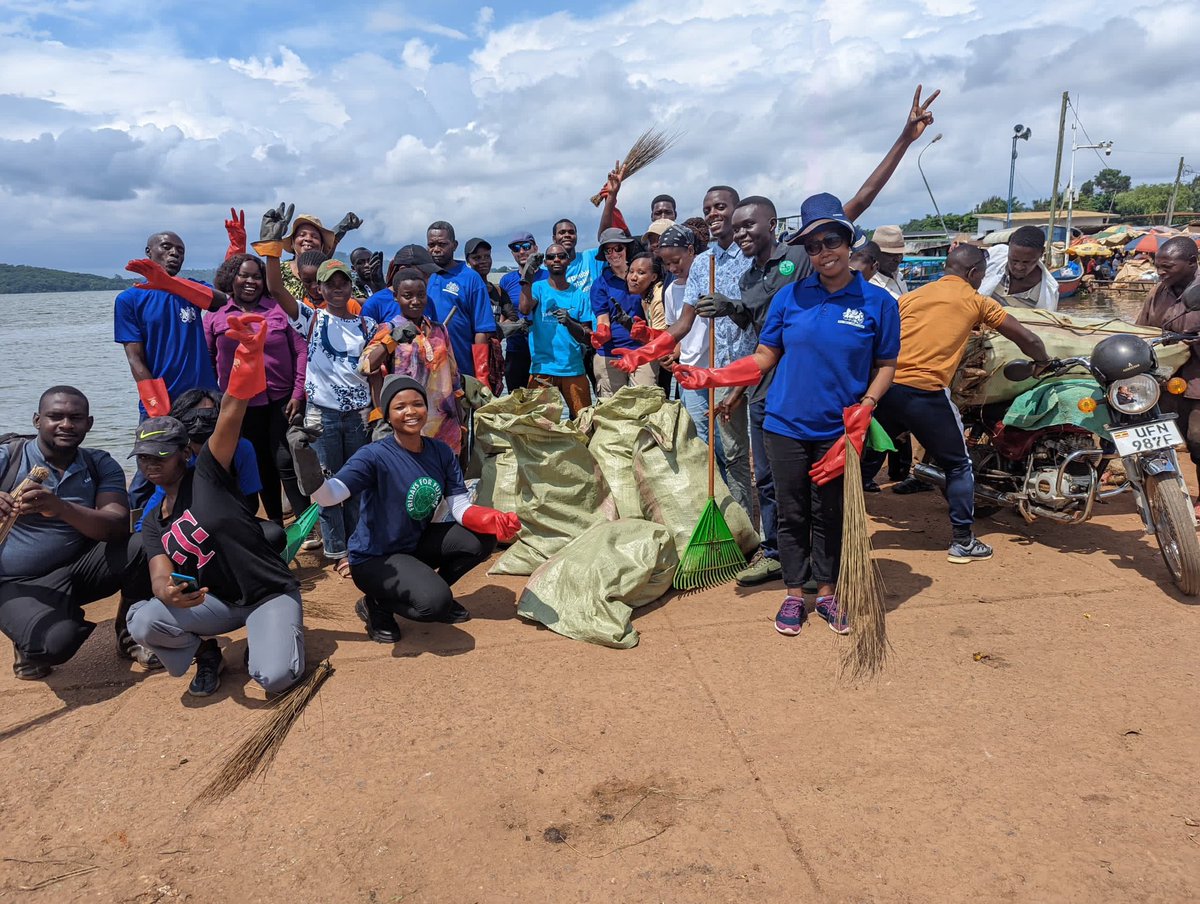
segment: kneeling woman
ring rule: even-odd
[[[497,539],[508,542],[521,528],[516,515],[470,504],[456,455],[444,442],[421,435],[429,415],[426,388],[410,377],[395,375],[386,378],[380,396],[380,406],[394,433],[361,449],[313,494],[313,502],[332,506],[355,494],[362,494],[358,525],[348,544],[351,576],[364,595],[354,609],[366,625],[369,638],[380,643],[397,643],[400,638],[394,615],[416,621],[451,623],[465,621],[471,616],[454,598],[450,586],[491,554]],[[443,498],[454,521],[432,522],[432,518]],[[310,456],[299,456],[296,465],[308,469],[317,466]]]
[[[182,423],[170,417],[149,418],[140,425],[133,451],[142,475],[164,491],[164,499],[144,518],[143,535],[154,597],[130,608],[127,627],[135,640],[158,655],[170,675],[183,676],[194,659],[198,667],[188,693],[204,697],[216,691],[224,660],[213,636],[247,627],[249,675],[269,693],[280,693],[297,681],[305,667],[300,587],[263,531],[262,523],[247,510],[242,492],[230,470],[248,401],[263,391],[266,383],[263,350],[267,334],[262,315],[230,316],[228,336],[240,342],[214,431],[198,454],[194,470],[187,467],[191,455],[188,432]]]

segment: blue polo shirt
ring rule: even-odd
[[[843,434],[842,409],[857,404],[866,392],[875,361],[897,359],[900,348],[900,319],[896,300],[887,291],[866,282],[856,272],[850,284],[831,295],[822,285],[817,273],[782,288],[773,296],[758,344],[783,351],[767,396],[764,430],[799,440],[816,441],[833,439]]]
[[[566,326],[558,322],[552,313],[558,309],[565,309],[570,317],[583,323],[595,326],[595,317],[585,293],[569,284],[566,290],[555,289],[548,281],[538,281],[531,288],[531,293],[537,305],[530,316],[532,323],[530,339],[531,364],[529,373],[562,377],[581,376],[585,374],[584,349],[569,333]]]
[[[519,272],[513,271],[503,275],[499,282],[499,289],[507,295],[513,306],[519,311],[521,289]],[[519,332],[506,340],[506,349],[510,352],[523,348],[528,350],[529,344],[528,336]],[[548,271],[543,267],[538,270],[534,278],[534,283],[548,279]],[[530,318],[524,315],[519,315],[522,319],[529,320]]]
[[[389,323],[394,317],[402,315],[400,307],[391,288],[384,288],[368,297],[362,304],[361,316],[368,318],[378,324]]]
[[[632,317],[639,317],[646,321],[642,295],[628,292],[625,280],[616,277],[611,268],[605,265],[599,278],[593,283],[590,294],[591,306],[596,317],[607,314],[610,318],[612,339],[597,352],[604,357],[613,357],[614,348],[639,348],[640,344],[633,340],[626,327],[617,322],[612,316],[618,307]]]
[[[0,545],[0,578],[28,578],[41,577],[72,562],[97,542],[88,538],[64,520],[33,514],[18,518],[5,542]],[[34,466],[43,465],[51,472],[42,485],[61,499],[89,508],[95,508],[97,496],[106,493],[117,493],[127,504],[125,476],[121,466],[107,453],[97,449],[77,450],[76,458],[61,474],[46,461],[35,438],[26,442],[22,454],[23,461],[17,477],[22,480]],[[0,475],[8,469],[9,446],[0,446]],[[91,457],[99,478],[98,486],[93,479],[84,457],[85,453]]]
[[[424,438],[421,452],[413,453],[403,448],[392,435],[359,449],[335,475],[353,494],[360,494],[360,512],[357,526],[348,543],[348,554],[352,565],[373,558],[413,552],[443,498],[467,493],[456,456],[446,444],[431,438]]]
[[[218,386],[203,329],[201,309],[181,298],[166,291],[131,288],[117,295],[114,311],[114,340],[118,343],[143,343],[145,350],[145,360],[153,376],[164,381],[169,395],[173,400],[187,390],[198,388],[216,390]],[[139,402],[139,411],[145,412]]]
[[[482,278],[462,261],[454,261],[446,271],[433,274],[428,278],[427,291],[429,298],[426,315],[444,324],[452,309],[457,307],[457,311],[447,327],[459,372],[475,377],[474,363],[471,349],[476,333],[494,333],[497,328],[488,293]]]

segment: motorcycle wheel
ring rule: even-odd
[[[1182,480],[1176,475],[1158,475],[1145,477],[1146,494],[1160,552],[1173,580],[1184,594],[1193,596],[1200,592],[1200,546],[1191,510],[1192,505],[1190,496]]]

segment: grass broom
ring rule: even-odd
[[[678,132],[668,134],[663,130],[647,129],[638,137],[625,157],[623,163],[625,180],[654,162],[673,146],[680,137]],[[603,190],[590,198],[592,205],[599,207],[606,195]]]
[[[851,629],[849,646],[841,656],[840,677],[856,680],[875,677],[883,670],[890,647],[886,632],[885,590],[882,578],[874,562],[866,508],[860,455],[851,442],[847,442],[843,489],[843,529],[841,558],[836,588],[837,597]],[[881,451],[894,447],[882,428],[872,419],[866,445]]]
[[[715,390],[710,387],[708,402],[709,437],[708,448],[708,501],[684,551],[673,582],[676,590],[697,590],[716,586],[731,580],[747,563],[737,542],[732,535],[715,500],[715,447],[716,435],[715,412]],[[715,368],[715,332],[709,328],[709,369]],[[715,292],[715,255],[709,255],[709,293]]]
[[[4,542],[7,538],[18,517],[18,504],[23,493],[40,485],[51,475],[46,466],[36,465],[30,471],[26,478],[21,481],[14,489],[11,495],[12,503],[12,510],[7,518],[0,522],[0,543]]]
[[[247,780],[257,774],[266,774],[292,727],[322,685],[335,670],[327,659],[318,664],[308,677],[275,700],[251,733],[233,752],[195,799],[194,803],[200,805],[218,802],[233,792]]]

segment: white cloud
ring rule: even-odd
[[[958,0],[900,0],[886,6],[865,0],[696,0],[683,8],[638,0],[590,13],[562,12],[498,26],[491,7],[482,7],[474,20],[444,25],[381,9],[363,18],[377,31],[397,38],[359,41],[334,56],[317,41],[285,42],[304,27],[346,31],[342,11],[310,12],[307,21],[261,35],[265,44],[224,59],[197,58],[161,30],[76,46],[24,31],[7,34],[0,16],[0,119],[0,198],[10,216],[30,225],[5,243],[8,261],[62,265],[57,216],[106,225],[79,230],[72,266],[109,270],[139,248],[146,232],[168,222],[184,235],[196,264],[217,259],[224,244],[219,221],[230,205],[246,206],[249,219],[285,198],[334,222],[349,208],[367,219],[358,240],[389,250],[421,236],[431,219],[449,218],[463,234],[497,238],[517,227],[545,235],[554,219],[569,215],[589,234],[597,218],[587,199],[639,131],[654,124],[686,131],[673,152],[627,184],[621,205],[636,227],[654,193],[669,191],[693,214],[706,187],[718,181],[772,197],[789,213],[812,191],[854,192],[898,134],[916,83],[944,89],[933,109],[944,138],[922,161],[943,210],[962,210],[1007,188],[1010,126],[1019,120],[1033,128],[1034,139],[1020,148],[1017,189],[1026,198],[1049,195],[1060,91],[1070,87],[1092,138],[1115,140],[1112,163],[1139,180],[1171,178],[1180,153],[1199,161],[1198,119],[1186,81],[1162,76],[1161,59],[1187,59],[1200,25],[1200,8],[1168,0],[1127,0],[1115,16],[1081,0],[980,5]],[[915,164],[915,148],[863,220],[897,223],[932,211]],[[1087,154],[1076,158],[1081,182],[1099,167]]]

